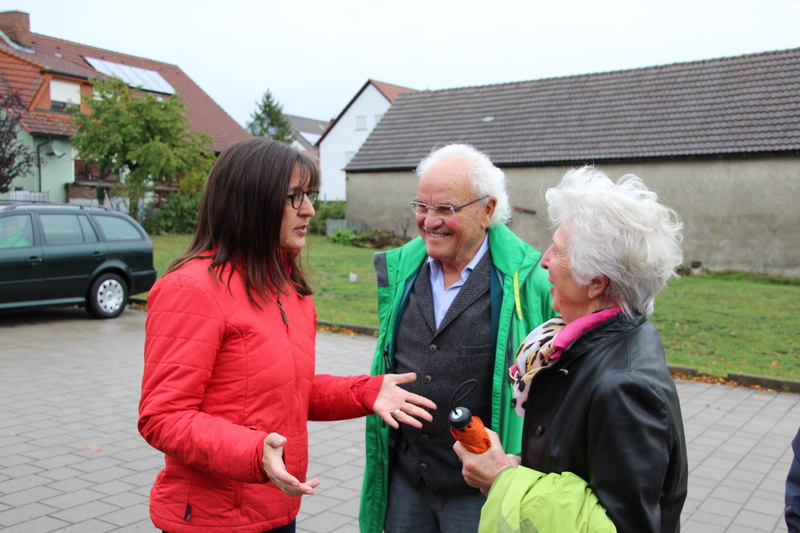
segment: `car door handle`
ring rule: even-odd
[[[30,257],[29,257],[28,261],[31,266],[35,266],[40,263],[42,262],[42,258],[37,256],[32,256]]]
[[[101,251],[96,251],[92,253],[94,260],[99,260],[103,258],[105,254]]]

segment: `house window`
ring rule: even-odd
[[[356,152],[354,151],[346,151],[345,154],[345,165],[347,165],[355,155]]]
[[[360,131],[368,129],[367,128],[367,117],[364,115],[360,116],[356,116],[356,131]]]
[[[383,116],[383,114],[376,114],[375,117],[375,124],[377,125],[379,123]]]
[[[65,82],[58,80],[51,80],[50,84],[51,110],[56,111],[60,111],[73,112],[79,109],[80,105],[80,84]]]

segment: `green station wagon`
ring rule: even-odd
[[[156,280],[152,243],[143,228],[133,219],[125,214],[100,208],[66,204],[2,204],[0,208],[0,311],[33,307],[75,305],[84,306],[91,315],[97,318],[112,318],[121,314],[127,304],[129,295],[144,292],[150,289]]]

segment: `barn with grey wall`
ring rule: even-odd
[[[625,174],[635,174],[667,204],[674,208],[683,217],[685,263],[701,261],[704,268],[712,270],[736,270],[783,275],[800,276],[800,157],[726,159],[702,161],[650,162],[597,165],[614,180]],[[418,232],[408,203],[414,199],[417,179],[412,171],[398,172],[350,172],[347,181],[347,219],[364,221],[368,229],[388,229],[399,235],[416,236]],[[545,218],[544,190],[557,184],[569,167],[555,166],[503,168],[512,205],[518,208],[509,226],[515,233],[538,249],[545,250],[552,236]]]

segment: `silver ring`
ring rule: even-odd
[[[398,413],[403,412],[402,409],[398,409],[400,408],[396,409],[393,413],[393,416],[396,416]]]

